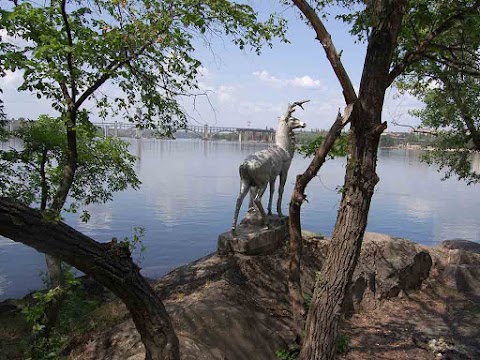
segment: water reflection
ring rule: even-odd
[[[143,184],[140,190],[116,194],[112,203],[90,206],[91,220],[88,224],[81,223],[72,213],[65,216],[68,223],[99,241],[108,241],[114,236],[118,238],[131,237],[135,226],[143,226],[146,230],[143,241],[147,248],[142,266],[145,275],[156,278],[171,269],[215,250],[218,234],[229,229],[239,186],[238,165],[247,155],[269,145],[248,143],[175,140],[132,139],[130,150],[138,159],[136,169]],[[376,189],[366,230],[386,233],[407,238],[426,244],[431,244],[450,238],[460,237],[476,241],[480,240],[480,220],[477,215],[480,201],[479,187],[465,185],[455,180],[440,181],[442,175],[418,160],[419,152],[400,150],[382,150],[379,154],[378,172],[381,180]],[[345,159],[326,161],[319,175],[312,181],[307,190],[309,202],[302,207],[302,228],[329,235],[333,230],[340,198],[337,188],[343,184]],[[44,268],[43,256],[25,246],[0,238],[0,288],[4,293],[0,297],[21,296],[28,290],[42,286],[37,273]],[[296,174],[304,171],[310,161],[297,155],[293,161],[285,191],[283,210],[285,214]],[[241,217],[246,211],[247,202],[243,203]]]
[[[471,170],[476,173],[479,174],[480,174],[480,154],[476,153],[475,153],[470,156],[471,165]]]

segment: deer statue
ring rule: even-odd
[[[295,151],[294,135],[293,130],[297,128],[304,128],[307,124],[292,116],[296,106],[298,106],[303,109],[303,104],[310,100],[305,100],[289,104],[286,112],[279,120],[278,128],[275,134],[275,144],[273,147],[259,151],[247,157],[239,167],[240,179],[240,192],[237,199],[232,227],[232,233],[235,233],[240,208],[245,197],[250,190],[253,201],[253,206],[260,214],[264,222],[269,226],[267,216],[261,202],[262,195],[265,191],[268,184],[270,185],[270,195],[267,209],[269,214],[271,214],[272,201],[274,193],[275,181],[278,175],[280,178],[277,206],[277,214],[282,217],[282,211],[281,206],[283,193],[288,171]]]

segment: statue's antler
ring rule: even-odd
[[[304,100],[300,101],[297,101],[292,103],[288,105],[287,110],[283,118],[286,119],[288,119],[295,110],[295,107],[298,106],[304,110],[303,105],[305,103],[311,101],[309,100]]]
[[[311,101],[309,100],[305,100],[301,101],[298,101],[293,103],[293,106],[298,106],[304,110],[303,105],[305,103]]]

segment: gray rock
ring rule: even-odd
[[[291,330],[291,317],[288,297],[287,274],[289,263],[288,248],[284,247],[273,254],[262,256],[246,256],[235,252],[228,256],[210,255],[173,271],[154,285],[155,290],[166,306],[180,341],[182,359],[215,360],[249,360],[253,359],[276,360],[275,351],[285,348],[294,341],[295,335]],[[418,285],[429,270],[428,259],[419,247],[408,241],[383,235],[366,233],[364,247],[359,262],[359,268],[355,273],[349,302],[359,307],[370,303],[366,300],[399,295],[400,290],[408,294],[408,290]],[[118,324],[78,349],[69,357],[73,360],[126,359],[136,360],[144,357],[143,347],[131,319]],[[305,239],[302,266],[302,277],[305,289],[312,288],[317,271],[323,266],[332,241],[311,236]]]
[[[270,227],[268,228],[262,224],[261,219],[254,215],[248,215],[236,229],[235,234],[230,231],[220,234],[218,238],[218,255],[224,255],[234,253],[238,253],[246,255],[263,255],[273,253],[283,245],[288,235],[288,217],[280,217],[271,215],[268,217],[270,222]]]
[[[446,240],[441,242],[437,247],[449,250],[460,250],[472,252],[479,254],[480,254],[480,243],[462,239],[454,239],[450,240]]]
[[[429,276],[432,265],[432,259],[429,253],[420,246],[411,241],[382,234],[366,232],[364,238],[361,253],[351,281],[350,288],[344,303],[344,312],[348,314],[361,310],[369,310],[375,308],[380,300],[396,297],[408,297],[409,291],[420,288],[422,284]],[[330,246],[334,246],[332,240],[327,238],[321,239],[312,237],[304,239],[305,248],[302,261],[306,269],[302,273],[302,289],[313,289],[316,274],[306,270],[317,267],[320,271],[318,276],[322,276],[321,271],[329,252]]]
[[[438,252],[435,266],[436,270],[443,281],[458,291],[467,294],[471,294],[480,296],[480,244],[466,240],[455,239],[445,241],[439,244],[435,250]]]
[[[372,233],[365,233],[361,254],[356,269],[353,275],[349,293],[346,298],[344,311],[350,313],[354,311],[371,309],[377,306],[377,301],[399,296],[408,296],[408,292],[420,288],[424,280],[428,279],[432,263],[430,254],[411,241],[382,234]]]

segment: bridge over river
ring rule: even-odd
[[[238,136],[238,141],[240,142],[249,140],[258,141],[273,142],[274,139],[275,129],[242,128],[187,124],[185,128],[177,130],[177,134],[186,133],[202,139],[207,140],[214,138],[216,134],[233,134]],[[142,129],[133,123],[121,122],[104,122],[100,123],[96,122],[92,123],[106,136],[123,137],[133,137],[138,138],[154,136],[154,130],[148,129]],[[5,127],[11,131],[18,129],[21,125],[23,121],[19,120],[6,120]]]
[[[178,134],[183,132],[205,140],[209,140],[215,137],[215,134],[234,134],[238,136],[238,141],[240,142],[248,140],[272,142],[274,139],[275,129],[238,128],[236,127],[226,127],[203,125],[197,125],[187,124],[186,128],[179,129],[176,133]],[[113,136],[123,136],[140,138],[146,135],[144,132],[153,132],[149,129],[142,129],[136,126],[136,124],[119,122],[101,123],[94,123],[94,125],[103,130],[104,136],[112,135]]]

